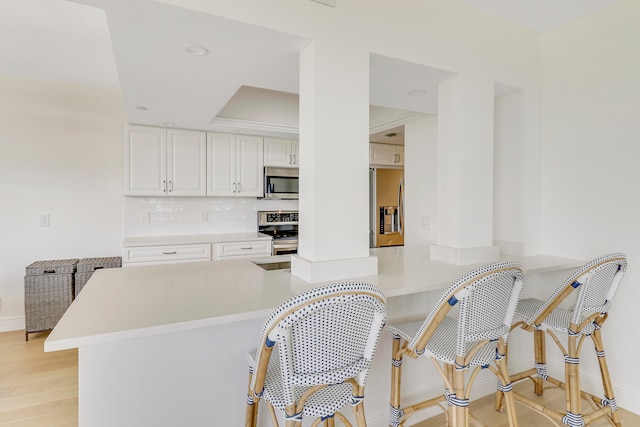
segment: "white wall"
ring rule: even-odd
[[[37,260],[115,256],[120,254],[123,235],[122,182],[122,127],[124,116],[121,96],[117,88],[104,88],[47,81],[0,76],[0,180],[3,184],[0,191],[1,208],[0,213],[0,330],[24,329],[24,275],[26,266]],[[50,227],[39,227],[40,214],[50,214]]]
[[[496,244],[501,246],[502,253],[513,253],[517,255],[522,253],[526,237],[523,211],[524,207],[522,201],[526,196],[523,192],[524,173],[522,165],[527,161],[524,157],[524,125],[523,121],[524,113],[522,109],[524,95],[522,90],[512,94],[495,99],[494,110],[494,195],[493,236]]]
[[[543,101],[544,123],[543,154],[542,239],[544,252],[583,258],[589,258],[611,251],[625,251],[629,260],[629,268],[604,331],[605,346],[619,405],[640,414],[640,371],[633,368],[640,346],[633,332],[640,290],[636,285],[640,280],[637,265],[640,261],[640,227],[638,223],[640,212],[638,161],[640,157],[640,126],[638,102],[640,98],[640,52],[637,47],[640,34],[637,18],[640,14],[640,3],[635,0],[620,0],[608,8],[543,35]],[[592,356],[591,350],[585,345],[585,359]],[[588,373],[593,378],[597,377],[595,368]]]
[[[405,189],[405,245],[428,244],[436,243],[437,207],[437,116],[427,116],[419,120],[414,121],[405,125],[405,167],[404,171]]]

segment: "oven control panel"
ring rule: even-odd
[[[258,214],[258,219],[259,225],[276,224],[298,224],[298,211],[259,211]]]

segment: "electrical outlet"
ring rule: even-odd
[[[430,229],[431,227],[431,220],[429,216],[422,216],[421,219],[421,223],[422,229]]]
[[[40,217],[40,226],[43,227],[49,227],[50,225],[50,214],[41,214]]]

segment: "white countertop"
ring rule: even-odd
[[[310,284],[284,270],[266,271],[246,259],[106,269],[96,271],[46,340],[45,351],[53,351],[92,345],[267,317],[276,306],[294,295],[322,283]],[[426,245],[371,249],[371,255],[378,257],[378,275],[348,280],[361,280],[377,285],[388,298],[442,289],[457,278],[474,267],[473,265],[460,266],[430,260]],[[541,255],[529,257],[502,257],[522,263],[525,274],[538,273],[578,267],[583,261]]]
[[[171,245],[182,244],[205,243],[214,243],[235,242],[261,240],[272,240],[271,236],[256,232],[249,233],[229,233],[207,234],[179,235],[168,235],[140,236],[126,237],[123,241],[123,247],[153,246],[158,245]]]

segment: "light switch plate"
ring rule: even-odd
[[[41,214],[40,217],[40,226],[43,227],[49,227],[50,225],[50,214]]]

